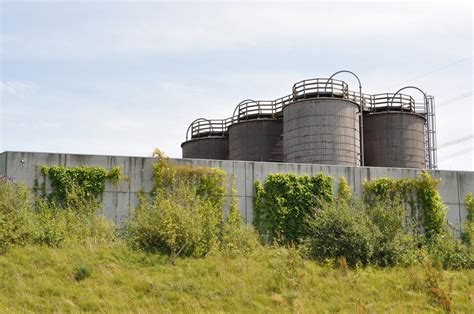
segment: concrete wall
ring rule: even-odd
[[[3,159],[6,166],[5,175],[33,187],[37,177],[40,184],[43,179],[40,173],[42,165],[60,165],[69,167],[86,165],[110,168],[116,166],[122,167],[123,173],[127,178],[115,185],[110,183],[106,185],[103,201],[105,215],[110,219],[118,223],[123,223],[131,214],[137,203],[137,194],[142,187],[148,193],[153,187],[152,175],[153,171],[152,165],[158,160],[154,158],[115,156],[78,155],[64,154],[34,153],[20,152],[5,152],[0,154],[0,172]],[[235,174],[236,188],[238,192],[239,206],[243,216],[249,224],[253,218],[252,202],[254,181],[259,180],[263,182],[270,173],[283,173],[314,174],[321,172],[334,177],[337,184],[342,176],[346,177],[349,184],[353,186],[356,194],[362,196],[361,184],[365,179],[369,180],[382,177],[395,178],[415,178],[422,170],[393,168],[375,168],[325,165],[234,161],[204,160],[190,159],[172,159],[172,163],[221,168],[229,174]],[[474,172],[452,171],[437,171],[429,171],[432,176],[441,179],[440,190],[444,203],[448,206],[448,221],[459,230],[462,222],[466,220],[466,212],[464,204],[464,198],[468,192],[474,192]],[[46,179],[47,191],[50,191],[49,183]]]

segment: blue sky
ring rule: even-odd
[[[0,151],[13,150],[149,156],[156,146],[172,157],[179,157],[188,124],[197,117],[224,118],[230,116],[235,106],[243,99],[273,99],[290,93],[292,84],[305,78],[326,77],[341,69],[351,70],[358,74],[367,93],[394,92],[405,85],[416,85],[435,97],[438,104],[437,116],[438,144],[448,143],[459,138],[467,138],[459,144],[446,146],[438,152],[440,169],[474,170],[474,115],[472,102],[472,5],[468,2],[308,2],[295,3],[203,2],[49,1],[1,1],[1,68]],[[358,87],[352,77],[341,75],[354,90]]]

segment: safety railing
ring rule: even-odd
[[[348,88],[348,84],[343,81],[331,79],[321,78],[315,79],[309,79],[298,82],[293,85],[292,93],[294,100],[309,98],[320,97],[329,97],[348,98],[349,91]]]
[[[294,101],[293,96],[293,94],[291,94],[277,99],[273,101],[274,108],[276,117],[277,117],[281,116],[283,109],[285,106],[293,102]]]
[[[234,110],[232,118],[232,124],[242,120],[254,119],[263,118],[271,118],[275,117],[276,109],[273,101],[269,100],[260,100],[256,101],[248,99],[239,103]]]
[[[394,93],[385,93],[379,94],[371,95],[370,107],[370,111],[374,112],[387,111],[396,111],[415,112],[417,108],[414,100],[412,96],[403,94],[396,94],[394,98]]]
[[[349,91],[348,84],[343,81],[331,79],[317,78],[319,79],[310,79],[301,81],[294,84],[292,94],[273,100],[254,100],[248,99],[241,102],[237,105],[231,118],[223,119],[207,119],[201,118],[192,122],[187,131],[186,136],[186,141],[190,138],[197,138],[211,136],[223,136],[227,135],[229,126],[243,120],[247,120],[265,118],[272,118],[277,119],[282,117],[284,107],[298,100],[303,99],[322,97],[327,97],[347,99],[356,103],[362,107],[364,111],[374,112],[387,111],[396,111],[413,112],[423,114],[427,112],[426,104],[415,101],[411,96],[399,93],[367,94],[362,93],[362,98],[360,92]]]
[[[186,140],[194,138],[197,138],[213,136],[224,136],[227,134],[229,125],[231,124],[231,118],[223,119],[210,119],[200,118],[193,121],[189,126],[186,133]]]

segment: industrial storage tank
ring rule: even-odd
[[[188,128],[186,135],[186,141],[181,144],[183,158],[209,159],[226,160],[228,159],[229,151],[229,140],[227,130],[229,119],[219,120],[210,120],[201,118],[192,122]]]
[[[364,156],[365,166],[385,167],[418,168],[422,169],[426,168],[426,133],[425,135],[426,119],[422,107],[415,106],[415,101],[411,96],[399,94],[393,98],[393,94],[378,94],[373,96],[370,112],[364,115]]]
[[[276,114],[273,101],[261,101],[245,100],[238,105],[234,111],[232,121],[228,129],[229,137],[229,160],[260,161],[268,161],[283,162],[283,143],[282,139],[283,125],[283,121]]]
[[[347,165],[356,166],[360,165],[360,149],[359,106],[355,101],[349,100],[349,93],[347,85],[344,81],[323,79],[313,79],[299,82],[293,86],[293,102],[284,106],[283,111],[284,128],[283,132],[284,144],[284,157],[286,162]]]

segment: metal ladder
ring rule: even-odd
[[[438,169],[437,160],[437,147],[436,128],[435,105],[435,101],[434,96],[427,95],[427,100],[426,117],[427,119],[425,125],[425,133],[426,157],[428,169]]]

